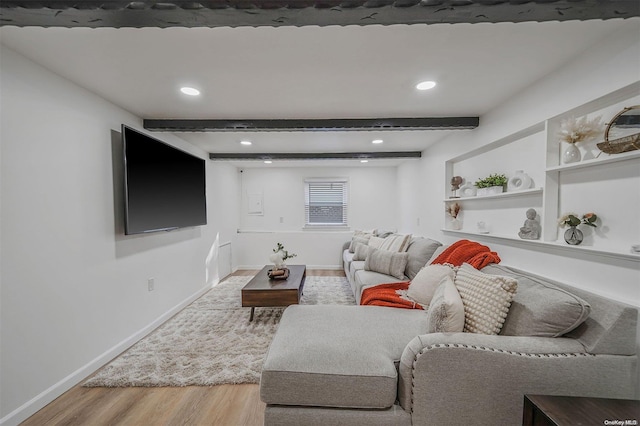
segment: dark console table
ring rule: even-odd
[[[523,426],[576,426],[580,425],[591,426],[635,426],[640,424],[640,401],[636,400],[596,398],[540,395],[524,395]]]

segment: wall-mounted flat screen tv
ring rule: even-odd
[[[136,234],[159,231],[166,231],[179,228],[197,226],[206,224],[206,201],[205,160],[189,154],[166,143],[135,130],[123,124],[122,129],[125,178],[125,235]]]

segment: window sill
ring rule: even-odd
[[[350,231],[350,227],[347,225],[306,225],[301,229],[304,231],[324,231],[328,232],[337,231]]]

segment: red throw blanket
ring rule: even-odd
[[[465,240],[461,240],[454,243],[442,252],[431,264],[440,264],[449,263],[455,266],[459,266],[464,263],[468,263],[476,269],[480,269],[492,263],[499,263],[501,260],[497,253],[490,250],[490,248],[473,241]]]
[[[407,290],[410,284],[409,280],[404,282],[400,282],[387,284],[382,284],[367,288],[362,293],[360,305],[366,305],[381,306],[401,308],[412,309],[423,309],[422,306],[414,302],[402,298],[397,292],[397,290]]]

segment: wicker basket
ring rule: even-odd
[[[640,149],[640,133],[631,135],[616,139],[598,143],[596,146],[603,152],[610,154],[617,154],[621,153]]]

